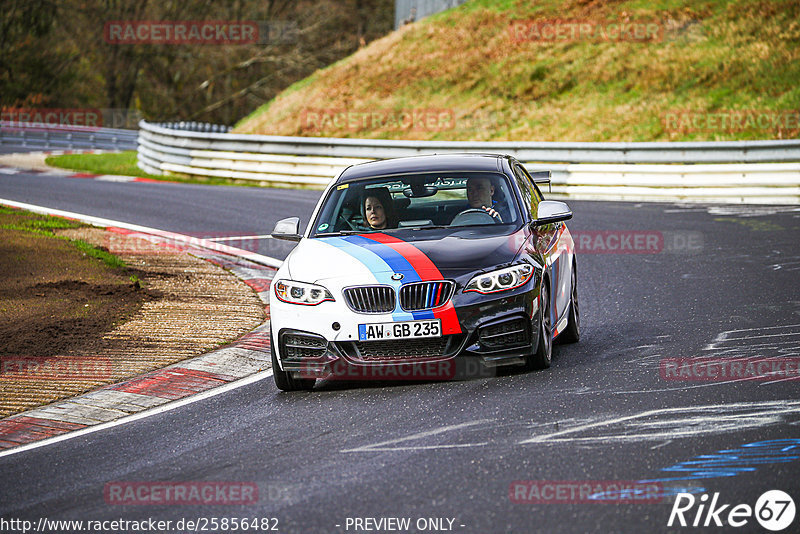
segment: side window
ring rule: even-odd
[[[519,165],[513,165],[513,171],[521,193],[523,204],[523,208],[534,220],[536,217],[536,207],[538,204],[537,196],[538,192],[535,190],[535,186],[531,180]]]
[[[538,187],[535,182],[531,182],[533,183],[534,190],[535,192],[534,196],[536,205],[537,204],[544,199],[543,195]]]
[[[535,184],[534,184],[536,195],[538,198],[537,203],[543,200],[544,200],[544,198],[537,185]]]
[[[538,205],[538,201],[539,202],[545,199],[544,198],[541,192],[536,184],[533,179],[524,167],[520,166],[521,171],[532,185],[534,193],[533,197],[534,199],[534,203]]]
[[[518,166],[528,182],[533,191],[532,196],[532,208],[531,212],[533,219],[537,218],[538,210],[538,205],[544,198],[538,187],[528,172],[520,164]]]

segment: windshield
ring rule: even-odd
[[[325,201],[313,226],[311,238],[346,233],[362,233],[374,231],[392,231],[400,229],[419,229],[507,224],[516,224],[520,218],[509,181],[502,173],[471,172],[456,172],[452,173],[428,173],[376,178],[341,184],[333,188]]]

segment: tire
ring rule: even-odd
[[[275,352],[273,349],[274,345],[274,338],[270,330],[270,348],[273,373],[273,377],[277,388],[283,391],[308,391],[312,389],[316,381],[314,378],[306,379],[301,379],[295,378],[288,372],[281,370],[278,364]]]
[[[576,267],[573,263],[572,272],[572,290],[570,302],[570,307],[568,315],[568,323],[566,327],[558,337],[558,341],[562,343],[574,343],[579,341],[580,337],[580,317],[578,300],[577,279]]]
[[[550,304],[549,293],[547,285],[543,282],[541,287],[538,328],[539,333],[536,351],[526,357],[525,368],[528,370],[545,369],[550,367],[552,358],[552,347],[553,343],[552,334],[552,323],[550,317]]]

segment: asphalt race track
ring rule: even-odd
[[[280,394],[270,378],[139,421],[0,458],[0,517],[25,519],[126,520],[159,519],[276,518],[279,532],[366,532],[376,525],[365,518],[410,518],[410,532],[666,532],[675,492],[688,489],[730,505],[720,517],[738,503],[754,507],[760,495],[775,488],[800,497],[800,382],[778,375],[756,379],[688,380],[668,367],[678,359],[702,357],[719,361],[799,361],[800,345],[800,209],[570,201],[575,218],[567,224],[579,240],[578,263],[583,338],[577,345],[556,345],[552,369],[527,374],[513,373],[448,383],[321,383],[310,393]],[[0,175],[0,198],[202,236],[248,236],[268,234],[277,219],[298,214],[305,225],[319,192],[156,183],[119,183],[20,173]],[[205,482],[258,485],[258,498],[244,504],[116,505],[108,489],[134,482]],[[658,488],[646,498],[622,503],[612,487],[637,482]],[[591,499],[549,491],[569,484],[604,488]],[[282,259],[289,248],[264,238],[254,245],[259,253]],[[752,516],[744,527],[730,531],[764,531]],[[688,522],[694,521],[698,504],[684,514]]]

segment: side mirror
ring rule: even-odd
[[[275,225],[271,235],[273,238],[291,241],[300,241],[302,237],[299,233],[299,225],[300,221],[299,217],[290,217],[278,221]]]
[[[552,201],[544,200],[539,203],[537,212],[538,218],[531,224],[534,226],[539,226],[564,221],[572,218],[573,215],[571,210],[566,203],[558,201]]]

